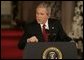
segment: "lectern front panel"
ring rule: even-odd
[[[77,50],[75,44],[76,43],[68,42],[46,42],[48,43],[44,42],[41,42],[32,44],[31,43],[26,45],[25,49],[24,50],[23,59],[77,59]],[[56,58],[54,57],[57,56]]]

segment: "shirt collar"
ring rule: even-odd
[[[45,24],[46,25],[45,28],[48,29],[49,29],[48,23],[48,19]],[[42,29],[43,24],[40,24],[41,26]]]

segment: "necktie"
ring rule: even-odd
[[[43,31],[42,32],[44,41],[47,42],[48,41],[48,37],[45,27],[46,25],[44,23],[43,27]]]

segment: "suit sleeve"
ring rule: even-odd
[[[18,44],[18,48],[20,49],[24,49],[26,45],[27,41],[27,39],[31,37],[30,33],[29,32],[29,26],[26,24],[25,23],[24,29],[24,33],[21,39]]]
[[[24,49],[27,41],[26,42],[27,38],[27,34],[25,32],[18,44],[19,49]]]
[[[71,41],[72,39],[67,35],[63,29],[63,28],[60,21],[58,21],[59,32],[59,36],[60,40],[67,42]]]

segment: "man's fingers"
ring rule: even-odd
[[[38,42],[38,38],[37,40],[36,36],[34,36],[28,39],[27,40],[28,43],[31,42],[29,43]]]

